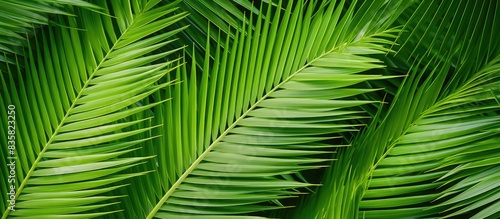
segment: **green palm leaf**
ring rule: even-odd
[[[17,109],[17,154],[27,156],[16,163],[16,203],[14,212],[10,210],[6,192],[2,192],[3,219],[9,215],[16,218],[89,218],[112,213],[112,211],[93,212],[92,210],[115,204],[120,197],[106,194],[124,185],[118,182],[131,177],[141,175],[146,172],[127,173],[123,171],[140,163],[151,157],[123,157],[122,155],[138,149],[137,145],[148,138],[131,141],[122,141],[127,137],[151,130],[155,126],[132,130],[124,129],[143,121],[126,119],[132,115],[151,108],[162,102],[133,106],[147,96],[170,85],[170,82],[155,83],[175,67],[176,61],[151,64],[176,50],[152,54],[156,50],[170,41],[164,41],[179,30],[149,37],[153,33],[185,17],[185,13],[175,13],[175,3],[150,10],[158,1],[150,1],[143,4],[133,4],[111,3],[112,10],[106,11],[116,18],[76,8],[70,9],[78,18],[57,17],[58,21],[71,28],[50,26],[48,30],[36,35],[35,43],[28,49],[29,56],[19,61],[25,63],[26,69],[8,69],[7,78],[2,75],[2,94],[2,110],[12,103]],[[108,8],[105,2],[100,2],[99,7]],[[85,31],[76,29],[83,26]],[[2,115],[3,123],[7,119]]]
[[[497,13],[500,4],[496,1],[428,0],[401,1],[383,0],[366,1],[348,0],[318,1],[294,0],[165,0],[87,1],[75,0],[5,0],[0,10],[0,140],[8,146],[0,151],[2,182],[0,203],[2,218],[175,218],[224,219],[249,218],[500,218],[499,132],[500,128],[500,44],[497,37],[500,24]]]
[[[157,94],[159,98],[173,97],[173,100],[155,107],[155,112],[166,112],[166,115],[156,114],[157,123],[163,123],[163,137],[153,140],[155,145],[163,145],[158,152],[158,179],[163,191],[160,198],[155,190],[143,204],[137,203],[128,206],[140,205],[151,210],[147,218],[170,218],[174,217],[201,218],[255,218],[247,215],[253,212],[281,208],[278,199],[293,197],[301,193],[293,189],[312,185],[294,178],[294,174],[300,171],[324,166],[326,160],[315,158],[318,154],[328,153],[330,145],[323,143],[345,131],[357,131],[354,119],[361,118],[357,111],[351,108],[372,102],[354,99],[355,95],[373,91],[372,89],[352,88],[348,87],[362,82],[384,78],[383,76],[363,73],[367,70],[384,67],[379,60],[367,56],[375,54],[383,54],[387,51],[383,46],[393,31],[377,32],[380,23],[369,26],[359,25],[356,21],[371,18],[355,13],[355,4],[348,7],[347,14],[341,19],[342,7],[333,3],[314,13],[316,2],[306,4],[301,1],[296,4],[288,3],[284,12],[278,10],[273,15],[270,6],[266,12],[260,13],[256,25],[243,26],[242,31],[235,31],[234,43],[227,34],[225,40],[218,40],[213,63],[207,52],[201,77],[197,79],[197,65],[194,61],[190,70],[181,67],[174,78],[183,82]],[[359,39],[359,33],[367,29],[372,30]],[[380,2],[370,7],[383,8],[384,4]],[[211,45],[207,43],[205,50],[211,52]],[[351,33],[340,35],[349,29]],[[156,203],[151,209],[149,203]],[[271,201],[278,205],[268,205]]]
[[[465,171],[477,168],[485,170],[492,168],[496,163],[493,158],[499,152],[493,145],[498,142],[498,138],[491,138],[497,133],[499,116],[480,117],[484,112],[497,112],[500,105],[489,96],[492,90],[488,89],[477,89],[477,87],[464,88],[438,102],[431,108],[424,112],[423,116],[398,139],[384,154],[371,173],[370,184],[360,203],[360,214],[368,218],[405,217],[418,215],[422,216],[436,214],[443,210],[442,206],[453,204],[460,205],[459,201],[464,201],[459,194],[452,194],[464,190],[468,187],[462,187],[440,190],[455,183],[458,179],[471,177],[477,174]],[[427,203],[436,199],[442,195],[456,195],[458,198],[453,198],[440,204],[434,203],[432,210],[424,206],[414,207],[407,207],[413,205]],[[494,78],[485,76],[475,81],[471,81],[467,84],[481,84],[481,87],[498,86],[498,75]],[[498,64],[496,60],[485,68],[492,70],[490,74],[498,74]],[[450,178],[438,179],[446,175],[457,176]],[[448,168],[458,164],[462,165],[452,169]],[[494,185],[494,182],[484,183],[488,185]],[[477,155],[488,153],[486,157]],[[481,165],[476,165],[477,162],[485,162]],[[465,211],[453,213],[455,214],[464,213]],[[482,194],[476,191],[475,195]],[[493,91],[498,92],[498,87]],[[489,161],[484,159],[491,157]]]
[[[393,60],[403,64],[409,60],[416,60],[408,76],[401,85],[388,111],[380,110],[379,115],[364,133],[356,137],[353,143],[354,150],[341,154],[324,181],[331,183],[320,190],[318,195],[311,197],[295,217],[326,218],[422,218],[455,216],[480,218],[497,215],[494,206],[498,193],[495,176],[482,182],[476,178],[495,169],[497,153],[498,115],[499,54],[498,43],[486,32],[499,24],[493,12],[499,5],[495,2],[469,4],[459,1],[434,7],[437,3],[433,1],[424,1],[410,7],[411,17],[400,19],[412,29],[402,41],[403,46]],[[474,18],[462,16],[462,12],[475,12]],[[459,23],[472,27],[464,33]],[[438,25],[450,21],[448,26],[442,27]],[[486,25],[475,25],[479,23],[478,19]],[[352,166],[349,172],[344,166]],[[314,215],[309,213],[315,207]]]

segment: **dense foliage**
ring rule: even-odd
[[[0,124],[1,198],[2,218],[37,219],[123,218],[228,219],[285,218],[297,219],[400,218],[500,218],[500,17],[500,2],[493,0],[374,0],[368,1],[346,0],[134,0],[105,1],[91,0],[4,0],[0,9]]]

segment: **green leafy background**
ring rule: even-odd
[[[281,218],[289,219],[404,218],[500,218],[500,79],[499,2],[492,0],[475,1],[457,0],[379,0],[367,1],[345,0],[209,0],[134,0],[104,1],[62,0],[4,0],[0,9],[0,139],[3,147],[0,153],[2,184],[0,188],[2,218],[48,219],[113,218],[232,219]],[[15,211],[9,210],[8,155],[8,113],[10,104],[15,106],[16,181]]]

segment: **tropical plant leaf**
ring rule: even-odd
[[[499,44],[487,31],[498,26],[498,22],[493,12],[498,6],[497,2],[465,3],[460,1],[447,3],[432,1],[423,1],[409,7],[410,16],[396,22],[407,23],[411,31],[404,32],[408,38],[401,38],[402,46],[394,60],[396,65],[414,61],[409,75],[401,85],[387,112],[380,111],[369,127],[353,141],[353,149],[342,154],[327,175],[325,182],[330,182],[309,199],[302,209],[295,213],[295,218],[421,218],[458,216],[462,217],[496,215],[492,208],[497,194],[494,179],[484,182],[471,180],[491,170],[497,162],[498,151],[495,146],[498,132],[498,78]],[[474,18],[461,16],[467,12],[475,13]],[[461,24],[471,27],[465,33]],[[444,27],[438,24],[452,22]],[[464,185],[461,181],[473,181]]]
[[[499,131],[500,109],[500,43],[497,39],[500,26],[497,1],[427,0],[400,1],[314,0],[137,0],[115,1],[47,0],[4,0],[0,13],[0,140],[8,146],[0,151],[0,173],[5,186],[0,186],[2,218],[201,218],[248,218],[496,218],[500,217]]]
[[[290,1],[284,12],[279,10],[273,15],[270,6],[266,12],[259,13],[257,21],[234,32],[234,42],[230,44],[230,35],[225,35],[226,40],[218,39],[213,62],[206,52],[201,77],[197,77],[197,62],[192,62],[191,69],[181,68],[173,79],[183,82],[155,95],[159,98],[172,97],[173,100],[155,107],[155,112],[167,112],[154,116],[158,123],[163,123],[163,136],[153,141],[155,145],[163,145],[158,152],[158,177],[163,191],[160,198],[156,190],[142,206],[147,209],[150,203],[157,202],[146,218],[186,217],[191,218],[253,218],[250,213],[279,208],[281,204],[278,199],[293,197],[299,194],[294,188],[312,185],[298,179],[287,177],[304,170],[325,166],[327,160],[313,156],[329,152],[326,141],[345,131],[356,131],[355,118],[359,117],[353,107],[372,102],[353,99],[355,95],[373,91],[368,89],[349,87],[362,82],[384,78],[383,76],[363,73],[367,70],[384,67],[380,61],[367,56],[387,53],[385,47],[394,30],[378,32],[377,26],[366,26],[353,22],[371,18],[355,13],[355,4],[341,17],[344,2],[328,4],[319,12],[312,15],[317,3],[300,1],[295,4]],[[373,7],[382,9],[385,5],[380,2]],[[205,51],[211,51],[211,44],[207,43]],[[278,205],[267,204],[273,202]]]
[[[178,65],[176,61],[154,63],[159,59],[171,54],[176,50],[155,53],[158,48],[170,42],[166,40],[179,30],[157,35],[150,35],[185,17],[186,13],[175,13],[175,3],[150,10],[159,1],[148,1],[141,5],[130,2],[96,3],[103,8],[113,8],[109,12],[114,18],[75,7],[69,10],[78,18],[59,16],[54,19],[70,28],[49,25],[48,29],[36,35],[34,43],[28,47],[28,57],[20,58],[27,68],[8,69],[6,79],[2,73],[2,110],[12,103],[16,108],[16,122],[17,156],[26,156],[16,162],[16,199],[15,208],[9,208],[7,192],[2,192],[3,217],[26,218],[89,218],[110,214],[114,211],[92,211],[109,205],[116,204],[120,196],[106,195],[111,191],[123,186],[120,182],[128,178],[145,174],[145,172],[123,172],[131,167],[139,164],[152,157],[122,157],[127,153],[137,150],[137,146],[148,138],[124,141],[127,137],[151,130],[154,126],[131,130],[124,129],[144,120],[125,120],[131,116],[159,104],[164,100],[144,105],[136,104],[151,94],[170,85],[170,81],[155,83]],[[2,114],[2,123],[7,123],[7,117]],[[2,125],[2,133],[7,132]],[[2,134],[2,141],[7,139]],[[76,29],[83,27],[84,31]]]

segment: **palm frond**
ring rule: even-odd
[[[16,109],[16,131],[17,155],[26,157],[16,160],[15,211],[10,210],[7,193],[2,193],[3,217],[24,218],[89,218],[114,213],[110,211],[92,211],[116,203],[121,196],[111,196],[106,193],[125,185],[119,183],[124,179],[145,174],[145,172],[122,172],[152,157],[123,157],[122,155],[138,149],[137,145],[146,140],[124,141],[127,137],[151,130],[154,126],[133,130],[124,129],[143,120],[125,120],[138,112],[150,109],[164,100],[144,105],[136,104],[158,90],[169,86],[172,82],[155,83],[177,66],[176,61],[154,63],[159,59],[171,54],[174,50],[154,54],[158,48],[168,43],[167,39],[176,31],[153,36],[156,31],[163,29],[185,17],[187,13],[175,13],[175,3],[151,10],[158,1],[149,1],[142,4],[128,2],[96,3],[115,18],[75,7],[68,10],[77,17],[58,16],[54,19],[68,27],[52,26],[35,35],[34,43],[28,46],[27,56],[21,57],[18,63],[25,63],[26,68],[8,69],[7,74],[1,74],[2,92],[2,110],[13,104]],[[7,123],[6,114],[2,114],[2,123]],[[7,175],[6,169],[2,168],[2,175]],[[7,141],[6,136],[2,135],[2,141]],[[3,125],[2,132],[7,133]]]
[[[478,75],[485,74],[481,77],[475,78],[467,83],[476,86],[465,86],[436,103],[421,114],[402,136],[391,143],[377,163],[372,168],[369,173],[371,177],[368,188],[360,204],[360,217],[377,218],[397,217],[442,215],[440,211],[449,211],[442,207],[452,204],[460,205],[456,199],[460,200],[459,194],[453,194],[469,188],[454,185],[459,179],[473,177],[476,173],[465,171],[481,167],[483,171],[493,167],[499,162],[494,159],[499,154],[496,146],[498,142],[497,131],[500,117],[496,115],[500,107],[491,94],[497,95],[500,82],[498,78],[500,70],[497,58],[485,67],[486,71],[480,71]],[[458,196],[446,201],[439,196],[451,197],[447,195]],[[465,210],[461,212],[446,212],[454,215],[467,212]],[[476,198],[485,198],[478,192]],[[457,177],[442,178],[448,175],[457,176]],[[485,162],[477,167],[476,162]],[[488,206],[475,206],[482,209]],[[494,90],[484,89],[492,86]],[[419,96],[418,91],[415,96]]]
[[[499,44],[487,31],[499,26],[495,13],[499,4],[492,1],[469,3],[458,1],[449,2],[423,1],[409,7],[412,16],[402,17],[401,23],[407,23],[410,29],[407,38],[401,38],[402,46],[393,60],[404,65],[414,62],[408,76],[401,85],[387,112],[381,110],[370,126],[353,141],[353,150],[347,150],[338,157],[339,162],[334,163],[325,180],[330,183],[319,190],[317,194],[304,201],[304,205],[295,218],[419,218],[459,216],[481,218],[498,214],[493,210],[498,192],[495,188],[494,178],[482,183],[474,179],[491,170],[497,163],[498,149],[494,146],[497,141],[499,112],[498,95],[499,71],[498,66]],[[473,17],[463,16],[465,12],[475,12]],[[471,28],[464,31],[461,23]],[[438,25],[449,21],[450,25]]]
[[[109,219],[136,218],[250,219],[267,218],[500,218],[500,148],[500,42],[496,40],[500,26],[497,1],[427,0],[402,1],[388,0],[361,1],[353,0],[163,0],[90,1],[74,0],[4,0],[0,13],[0,140],[8,145],[0,151],[0,173],[8,186],[0,186],[2,218],[105,218]]]
[[[344,15],[343,2],[327,4],[321,12],[313,14],[317,2],[298,2],[294,4],[290,1],[285,11],[278,10],[273,15],[271,9],[259,14],[257,21],[234,32],[234,42],[230,44],[229,35],[225,35],[226,41],[219,38],[212,64],[210,54],[206,53],[200,78],[197,77],[197,62],[192,62],[191,69],[181,68],[173,79],[183,82],[155,95],[160,98],[172,97],[173,100],[155,107],[154,112],[165,112],[167,114],[155,113],[156,123],[164,123],[163,136],[152,141],[159,146],[157,179],[163,191],[160,198],[155,190],[147,200],[136,204],[148,208],[151,203],[155,203],[146,218],[167,218],[176,217],[199,218],[255,218],[251,213],[260,211],[286,207],[277,200],[296,196],[301,193],[293,189],[312,185],[293,176],[300,171],[324,166],[328,160],[317,156],[331,151],[325,142],[343,132],[358,130],[352,120],[363,115],[350,108],[372,102],[357,100],[353,96],[374,90],[350,87],[361,82],[385,78],[383,76],[363,73],[367,70],[384,67],[379,60],[366,56],[388,52],[382,45],[391,42],[383,39],[392,36],[392,31],[381,31],[384,22],[366,26],[362,19],[370,20],[376,13],[366,16],[355,13],[356,5],[350,5]],[[382,10],[386,5],[380,2],[373,7]],[[205,50],[210,51],[212,47],[208,38]]]

